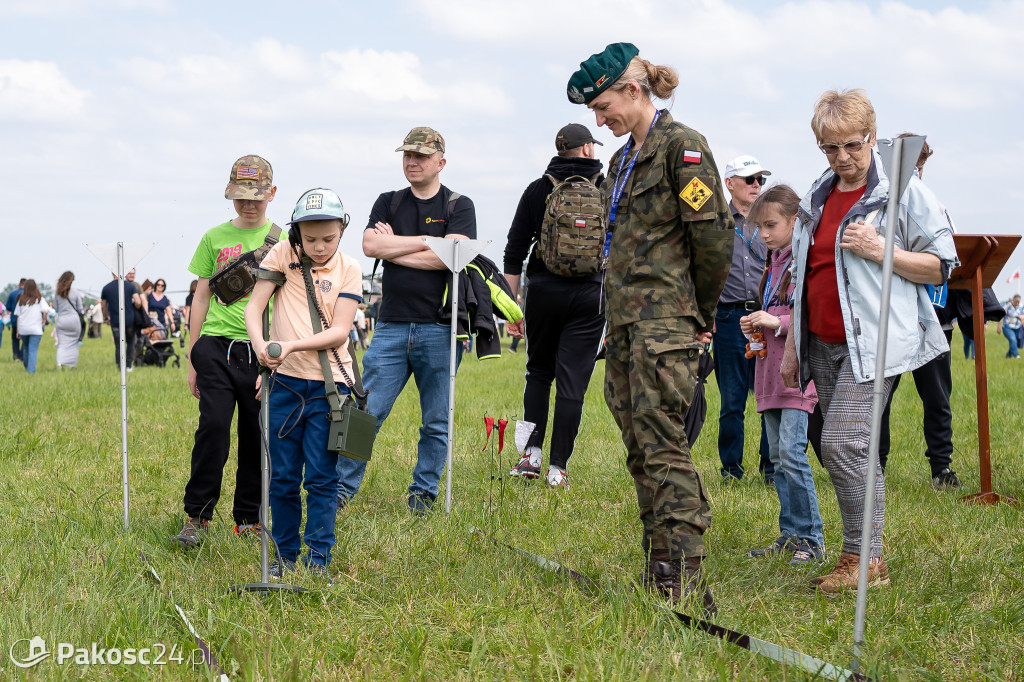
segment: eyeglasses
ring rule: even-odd
[[[840,149],[845,150],[850,155],[854,154],[860,151],[870,138],[871,133],[867,133],[862,141],[852,141],[840,145],[834,144],[819,144],[819,149],[828,157],[833,157],[838,155]]]
[[[753,185],[756,181],[762,188],[766,181],[763,175],[756,175],[754,176],[748,176],[743,178],[747,185]]]

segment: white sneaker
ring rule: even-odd
[[[546,479],[547,485],[553,488],[565,488],[569,487],[568,475],[567,473],[554,468],[549,468]]]

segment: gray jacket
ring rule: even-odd
[[[854,378],[858,383],[874,380],[881,304],[882,266],[838,247],[846,228],[851,222],[862,221],[872,211],[879,210],[871,221],[884,237],[889,184],[878,155],[874,150],[864,194],[843,219],[838,230],[835,248],[839,294]],[[916,369],[949,349],[925,287],[893,274],[884,375],[888,377]],[[935,254],[941,261],[943,280],[959,264],[952,236],[953,232],[947,215],[930,189],[914,176],[899,202],[899,213],[894,245],[905,250]],[[793,239],[794,310],[791,323],[799,361],[801,388],[810,381],[807,320],[809,307],[816,304],[814,295],[805,290],[805,281],[809,249],[821,218],[823,206],[838,177],[830,168],[815,183],[800,203]]]

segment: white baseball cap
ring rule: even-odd
[[[766,176],[770,176],[771,172],[764,169],[755,157],[748,155],[740,155],[726,164],[724,177],[729,178],[734,176],[747,177],[760,173]]]

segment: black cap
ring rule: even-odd
[[[576,123],[572,123],[561,128],[556,136],[556,150],[560,152],[579,147],[591,142],[604,146],[601,142],[595,140],[586,126]]]

